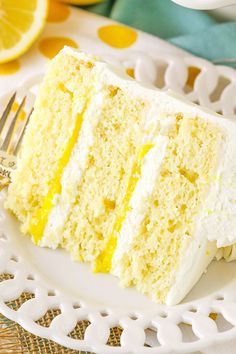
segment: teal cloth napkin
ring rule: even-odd
[[[193,10],[182,7],[169,0],[105,0],[103,3],[87,6],[86,9],[95,13],[109,17],[115,20],[152,34],[164,39],[175,45],[180,47],[196,55],[212,61],[216,63],[232,66],[236,68],[236,22],[229,22],[221,23],[216,20],[210,12]]]

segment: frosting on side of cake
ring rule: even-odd
[[[217,175],[215,181],[212,183],[210,192],[205,202],[201,217],[201,225],[202,231],[210,241],[217,241],[217,247],[225,247],[234,243],[236,239],[236,184],[235,180],[236,162],[234,157],[233,157],[236,151],[236,141],[234,131],[230,129],[230,125],[225,125],[225,129],[227,136],[225,141],[222,145],[221,151],[219,151],[220,160]]]
[[[206,199],[200,216],[201,220],[202,230],[209,240],[210,241],[217,241],[217,247],[226,247],[232,245],[236,242],[236,233],[233,231],[236,230],[236,177],[236,161],[234,157],[236,153],[235,124],[233,121],[212,113],[206,109],[201,107],[195,106],[184,99],[180,99],[179,95],[172,93],[169,93],[170,98],[174,98],[173,102],[175,109],[184,112],[188,115],[192,113],[194,116],[198,116],[215,124],[221,129],[223,135],[223,139],[218,152],[218,158],[219,160],[215,179],[212,180],[210,190]]]
[[[209,242],[205,237],[200,231],[196,231],[193,239],[187,244],[185,249],[182,255],[180,264],[178,268],[175,273],[170,289],[165,300],[166,304],[170,306],[178,304],[188,293],[200,278],[212,260],[215,256],[217,251],[216,243],[215,241]]]

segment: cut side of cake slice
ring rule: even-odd
[[[94,57],[65,47],[52,61],[40,89],[33,114],[24,138],[16,172],[9,190],[6,205],[20,220],[23,232],[30,235],[36,244],[52,248],[61,247],[69,251],[74,260],[89,262],[94,272],[109,272],[119,277],[122,285],[133,286],[157,302],[175,304],[182,300],[200,277],[217,252],[218,247],[229,246],[236,242],[236,187],[235,183],[236,165],[234,158],[236,151],[236,123],[187,102],[181,97],[170,92],[163,92],[140,84],[126,76],[120,68],[114,68]]]

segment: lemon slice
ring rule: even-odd
[[[37,37],[43,28],[46,19],[48,3],[47,0],[0,0],[0,63],[7,62],[16,58],[23,54],[31,45]]]

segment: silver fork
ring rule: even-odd
[[[26,128],[34,108],[32,108],[29,113],[26,117],[23,122],[19,122],[22,111],[23,112],[26,100],[26,96],[22,99],[17,109],[12,118],[13,105],[16,100],[16,91],[11,97],[7,104],[5,109],[2,114],[0,118],[0,136],[1,140],[0,143],[0,187],[7,186],[11,182],[11,178],[12,172],[16,167],[17,155],[19,151]]]

